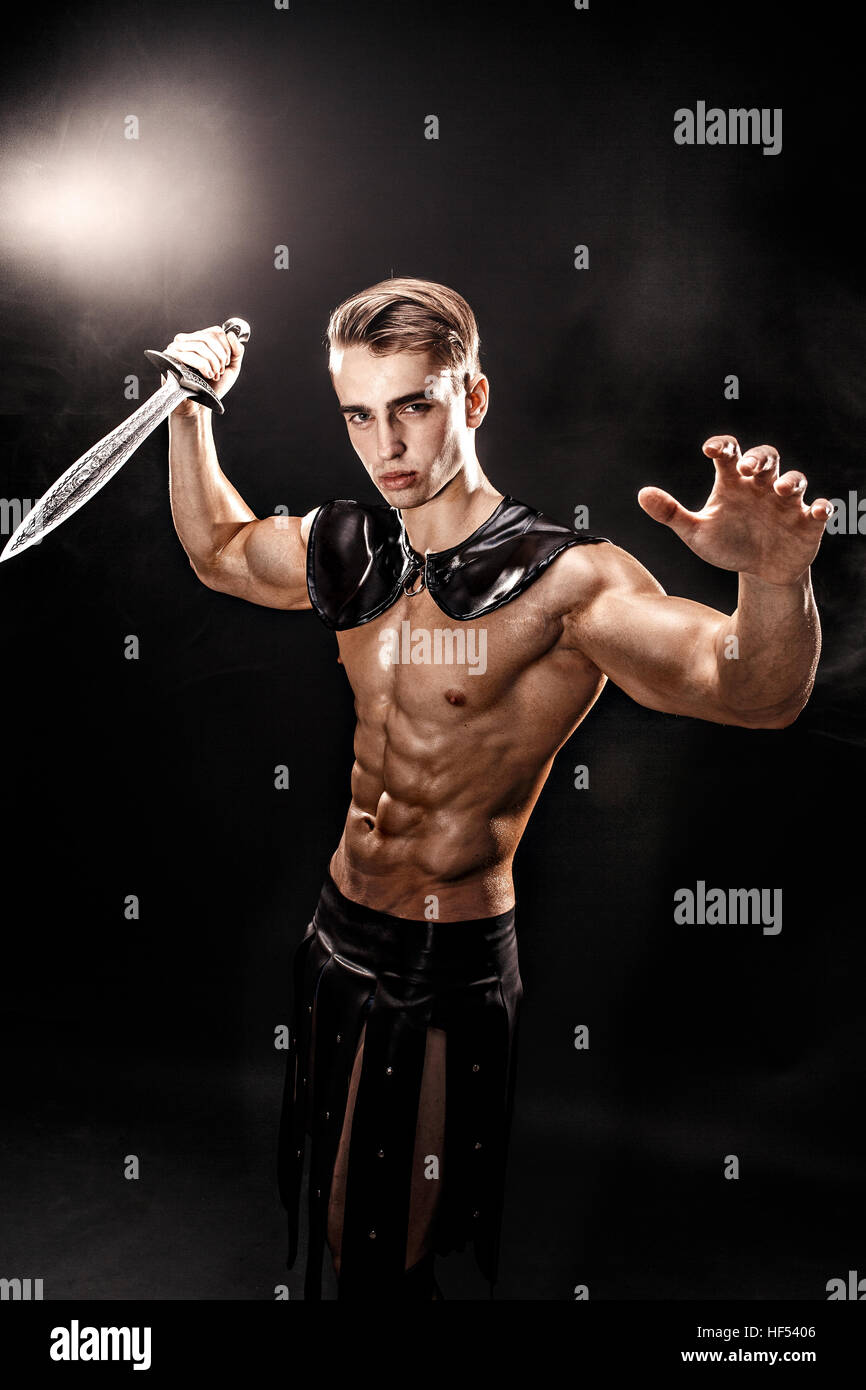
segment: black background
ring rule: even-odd
[[[144,4],[38,8],[8,40],[4,59],[2,496],[33,498],[129,411],[123,378],[157,384],[141,351],[238,312],[254,325],[242,378],[215,429],[222,468],[260,517],[286,505],[295,515],[334,495],[379,500],[345,439],[321,344],[329,310],[349,294],[394,272],[452,284],[476,310],[492,398],[477,452],[494,485],[566,522],[585,503],[591,528],[633,552],[670,592],[733,611],[737,577],[706,566],[637,506],[638,488],[654,482],[699,508],[713,478],[699,445],[713,432],[773,445],[809,478],[808,499],[861,488],[863,321],[856,198],[862,157],[857,95],[844,61],[855,39],[838,12],[768,5],[661,6],[335,3]],[[346,812],[353,706],[334,640],[313,615],[272,611],[208,591],[195,579],[170,522],[163,425],[119,475],[63,527],[0,569],[3,634],[3,1017],[2,1276],[44,1278],[46,1298],[270,1299],[278,1282],[301,1296],[303,1261],[287,1277],[274,1165],[283,1062],[272,1033],[287,1018],[289,953],[307,924]],[[499,1298],[565,1300],[583,1283],[593,1299],[824,1299],[826,1280],[865,1268],[862,1167],[863,536],[826,536],[812,571],[825,642],[814,698],[789,730],[747,731],[649,712],[611,686],[557,759],[514,864],[525,996]],[[27,234],[15,200],[28,167],[62,170],[79,160],[142,215],[110,244]],[[783,932],[673,924],[672,892],[695,883],[783,888]],[[674,145],[673,111],[696,104],[783,108],[783,152]],[[484,1296],[470,1259],[451,1258],[439,1278],[448,1297]],[[141,1180],[123,1180],[123,1157],[140,1156]],[[141,119],[139,142],[121,139],[128,112]],[[274,765],[290,766],[290,791],[274,790]],[[290,270],[273,269],[275,245],[290,246]],[[590,789],[572,788],[576,763],[589,765]],[[573,269],[575,244],[589,245],[590,269]],[[739,1155],[740,1180],[723,1179],[726,1154]],[[579,1023],[590,1026],[590,1051],[572,1047]],[[727,374],[739,375],[740,400],[723,399]],[[140,896],[140,920],[124,919],[126,895]],[[440,117],[439,141],[423,138],[428,113]],[[140,660],[123,659],[127,635],[140,638]]]

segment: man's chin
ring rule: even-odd
[[[419,474],[399,487],[386,487],[380,480],[374,484],[386,502],[393,507],[401,509],[412,509],[420,507],[431,501],[442,493],[454,480],[456,473],[437,484],[429,477],[423,477]]]
[[[377,488],[384,499],[392,506],[398,508],[413,508],[421,505],[430,499],[429,483],[416,476],[397,486],[387,486],[383,483],[377,484]]]

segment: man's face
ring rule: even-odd
[[[477,376],[470,382],[471,396],[463,389],[455,393],[450,376],[441,376],[439,367],[429,353],[400,352],[378,357],[363,345],[334,350],[331,356],[332,381],[347,425],[350,441],[377,489],[390,505],[404,509],[420,506],[441,490],[474,454],[473,432],[486,410],[486,378]]]

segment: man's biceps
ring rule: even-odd
[[[661,607],[654,603],[641,614],[630,609],[629,620],[606,629],[594,638],[590,635],[582,648],[613,682],[644,703],[635,692],[638,688],[662,698],[665,694],[697,687],[708,689],[718,678],[718,642],[719,624],[676,605]]]
[[[245,540],[245,555],[250,572],[272,580],[279,576],[290,577],[304,565],[304,548],[300,540],[300,521],[298,517],[275,515],[258,521],[250,527]]]
[[[605,663],[619,660],[629,662],[658,647],[674,616],[666,596],[651,592],[637,594],[609,593],[582,611],[576,611],[570,615],[569,627],[572,643],[605,670]]]

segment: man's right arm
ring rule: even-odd
[[[211,410],[187,400],[169,417],[169,486],[173,522],[194,572],[207,587],[268,607],[299,610],[311,608],[306,582],[306,545],[316,508],[302,517],[271,516],[258,519],[220,469],[213,437]],[[208,378],[219,397],[225,394],[236,381],[244,351],[233,334],[229,338],[218,326],[189,335],[179,334],[165,351],[187,362]]]

